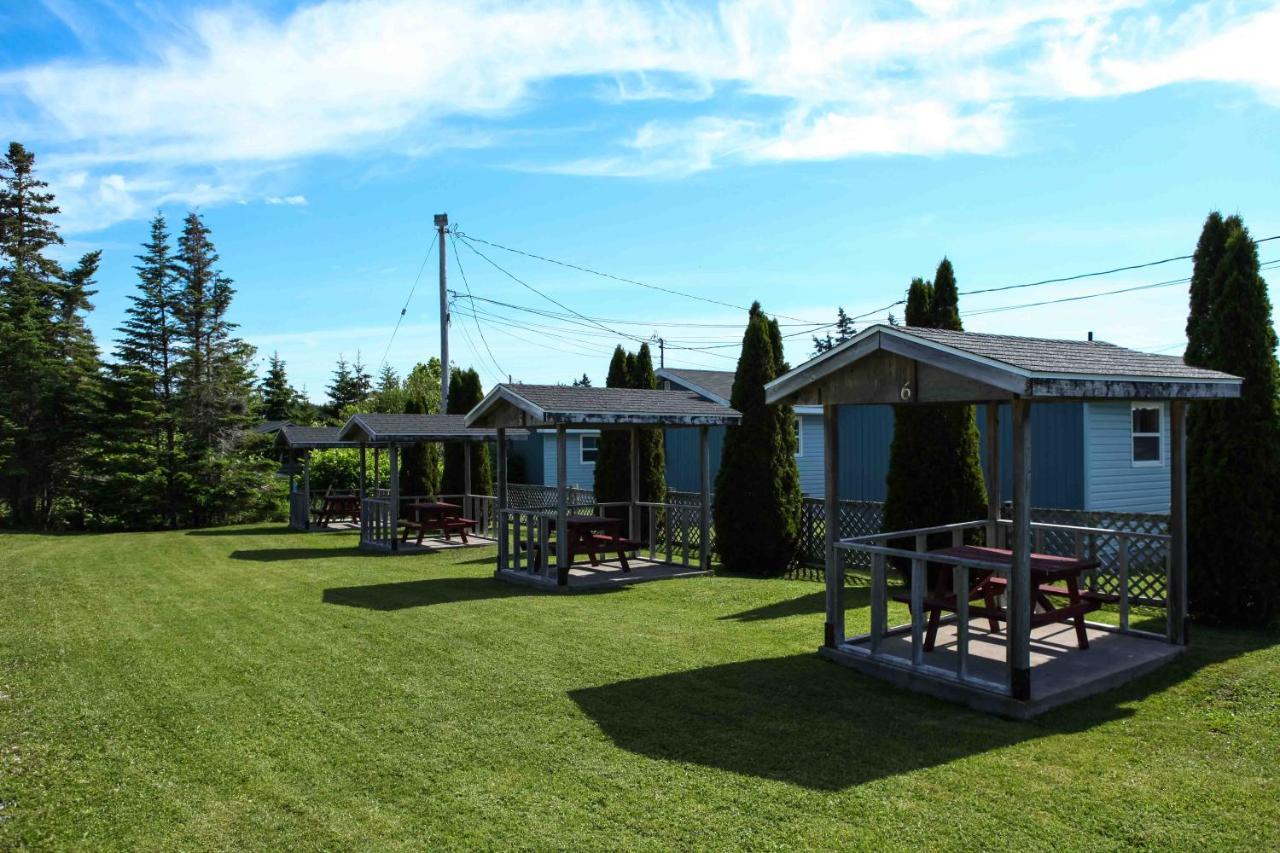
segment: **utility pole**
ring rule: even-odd
[[[652,339],[656,341],[659,347],[660,353],[660,363],[659,365],[660,369],[665,367],[665,342],[664,338],[654,335]]]
[[[438,232],[439,245],[438,249],[439,263],[439,296],[440,330],[441,341],[440,346],[441,376],[441,399],[440,410],[442,414],[446,411],[450,376],[448,340],[449,316],[447,298],[446,265],[446,234],[448,223],[447,212],[434,215],[434,223]]]

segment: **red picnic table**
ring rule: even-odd
[[[332,520],[345,516],[351,518],[353,523],[358,524],[360,508],[358,496],[349,493],[324,494],[322,507],[318,515],[318,524],[326,525]]]
[[[1079,649],[1089,648],[1084,615],[1099,609],[1103,597],[1080,590],[1080,575],[1099,566],[1098,560],[1032,553],[1030,564],[1030,578],[1032,589],[1031,627],[1062,622],[1074,622]],[[1007,621],[1007,610],[996,603],[997,597],[1005,592],[1008,579],[989,570],[971,569],[967,601],[982,601],[980,605],[969,605],[970,617],[987,617],[992,633],[999,629],[998,622]],[[924,648],[927,652],[933,650],[942,611],[956,612],[957,599],[950,571],[938,571],[933,590],[926,593],[923,603],[929,618]],[[928,551],[930,555],[1000,564],[1012,567],[1012,551],[1008,549],[963,545]],[[896,600],[909,600],[910,596],[895,596]]]
[[[461,517],[461,509],[459,505],[441,501],[416,501],[407,505],[406,509],[414,516],[411,520],[401,520],[403,527],[402,541],[407,541],[410,527],[418,529],[416,544],[421,545],[426,529],[440,530],[447,542],[453,533],[458,532],[464,545],[468,544],[467,529],[479,523],[475,520]]]
[[[624,538],[621,534],[622,523],[620,519],[603,516],[569,516],[566,520],[568,547],[568,561],[571,565],[576,556],[587,554],[592,566],[600,566],[599,554],[611,550],[616,552],[619,564],[624,572],[631,572],[625,552],[638,550],[642,545],[638,542]],[[525,547],[531,547],[535,563],[540,563],[541,557],[537,543],[520,543]],[[550,554],[556,554],[556,542],[550,541]]]

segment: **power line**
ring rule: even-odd
[[[474,240],[504,251],[601,277],[707,303],[748,312],[749,308],[715,299],[607,273],[590,268],[517,249],[463,233],[455,228],[455,233],[464,240]],[[777,316],[803,323],[809,322],[798,318],[777,314]]]
[[[478,333],[491,362],[497,370],[499,376],[507,375],[495,358],[477,318],[473,317]],[[454,249],[453,256],[463,282],[470,297],[471,291],[460,257],[454,237],[450,232],[450,242]]]
[[[436,248],[436,242],[433,238],[430,248],[425,256],[417,274],[391,334],[379,367],[379,372],[386,365],[389,352],[399,328],[407,312],[408,307],[425,268]]]

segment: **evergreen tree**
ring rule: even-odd
[[[628,501],[630,496],[629,481],[629,437],[625,430],[602,430],[597,443],[597,456],[594,468],[594,490],[596,500],[603,502]],[[634,366],[634,356],[628,363],[628,355],[620,345],[615,347],[610,363],[606,379],[606,388],[628,388],[631,381],[631,370]],[[621,517],[625,514],[613,511],[612,516]]]
[[[892,532],[985,517],[987,496],[981,467],[975,411],[972,405],[940,404],[907,404],[894,407],[894,437],[891,445],[883,530]],[[910,284],[905,312],[906,325],[963,331],[958,308],[958,291],[951,263],[945,257],[939,265],[933,284],[917,277]],[[904,575],[910,571],[908,562],[894,561]],[[930,546],[946,544],[941,536],[930,539]],[[968,537],[976,542],[980,531]]]
[[[440,494],[442,456],[439,444],[431,443],[404,450],[401,468],[401,494],[436,496]],[[440,414],[440,360],[432,357],[427,364],[418,363],[404,380],[403,389],[405,398],[404,413]]]
[[[326,414],[334,423],[339,423],[357,406],[366,398],[360,394],[359,381],[344,356],[340,352],[332,380],[327,390],[329,402],[325,409]]]
[[[639,447],[640,501],[659,503],[666,501],[666,482],[664,436],[663,430],[655,428],[637,428],[636,433]],[[642,343],[635,357],[628,380],[631,388],[652,390],[657,388],[657,380],[648,343]],[[620,430],[602,431],[619,433],[625,443],[626,460],[625,481],[628,501],[630,496],[630,437]],[[641,512],[641,529],[649,529],[647,514],[656,510],[651,508]]]
[[[584,372],[580,379],[575,379],[572,383],[572,387],[580,387],[589,388],[593,386],[588,375]]]
[[[1239,216],[1223,219],[1216,211],[1207,218],[1196,252],[1188,322],[1187,363],[1242,376],[1242,398],[1190,406],[1188,418],[1188,597],[1191,614],[1202,621],[1221,624],[1266,625],[1280,615],[1280,568],[1275,560],[1280,541],[1276,520],[1280,515],[1280,409],[1277,398],[1276,340],[1266,282],[1260,274],[1256,247]]]
[[[483,398],[484,394],[481,380],[477,371],[471,368],[465,370],[455,367],[451,371],[446,413],[460,415],[470,412]],[[465,462],[465,451],[461,443],[449,443],[444,446],[444,461],[441,491],[445,494],[463,494],[465,485],[463,470]],[[471,472],[472,494],[493,495],[493,475],[487,443],[478,442],[473,444],[471,455]]]
[[[819,355],[852,338],[856,333],[856,329],[852,320],[842,307],[837,308],[837,319],[832,328],[834,335],[829,331],[821,338],[813,336],[813,355]]]
[[[59,498],[75,498],[75,480],[98,382],[97,351],[84,319],[99,258],[96,252],[89,253],[68,273],[46,251],[62,243],[51,217],[59,212],[46,183],[36,177],[34,155],[14,141],[0,164],[0,481],[13,523],[23,526],[49,526]]]
[[[765,402],[764,385],[776,377],[784,364],[768,319],[756,302],[750,311],[731,396],[732,406],[744,416],[741,424],[727,429],[716,486],[714,520],[721,563],[728,572],[772,576],[786,572],[795,554],[799,532],[801,498],[794,454],[794,413],[790,406],[768,407]]]
[[[196,526],[240,518],[269,492],[271,465],[252,444],[247,432],[253,421],[251,402],[254,393],[253,348],[231,334],[236,327],[227,317],[234,291],[230,280],[217,269],[218,256],[210,237],[210,230],[194,211],[185,218],[175,258],[176,280],[174,311],[176,323],[174,342],[178,360],[173,371],[178,381],[179,432],[182,438],[180,490],[187,519]]]
[[[118,402],[120,393],[135,394],[137,382],[150,381],[157,404],[139,408],[139,417],[147,420],[143,431],[151,434],[154,443],[153,462],[162,473],[164,515],[171,527],[177,524],[178,500],[175,490],[178,475],[176,383],[175,366],[178,359],[175,349],[177,331],[175,314],[176,294],[176,269],[165,218],[158,212],[152,219],[149,238],[135,268],[138,276],[138,291],[130,295],[124,323],[116,330],[121,334],[114,355],[120,367],[115,371],[107,397]]]
[[[270,357],[268,371],[261,384],[262,416],[266,421],[290,421],[295,419],[299,395],[288,382],[285,363],[276,352]]]

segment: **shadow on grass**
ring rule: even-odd
[[[1125,686],[1054,711],[1029,722],[1009,721],[904,690],[808,654],[726,664],[573,691],[568,695],[619,748],[655,759],[700,765],[745,775],[786,782],[821,791],[835,791],[976,755],[1035,738],[1081,732],[1136,713],[1131,706],[1192,676],[1197,669],[1268,645],[1265,638],[1255,635],[1206,645]]]
[[[738,613],[717,617],[722,621],[728,620],[746,622],[775,619],[801,615],[820,615],[825,613],[825,590],[820,589],[819,591],[772,603]]]
[[[290,529],[284,521],[274,525],[265,525],[247,528],[207,528],[190,530],[184,535],[196,537],[239,537],[271,535],[275,536],[299,534],[303,532]]]
[[[369,554],[355,547],[339,548],[299,548],[251,549],[242,549],[231,551],[230,559],[257,562],[271,562],[316,559],[346,558],[360,556],[375,558],[380,555]]]
[[[325,589],[321,600],[326,603],[383,611],[394,611],[403,609],[469,601],[518,597],[557,595],[553,591],[536,589],[501,581],[491,577],[473,578],[444,577],[411,581],[376,584],[364,586]],[[627,591],[628,586],[572,590],[569,594],[576,596],[609,594]]]

